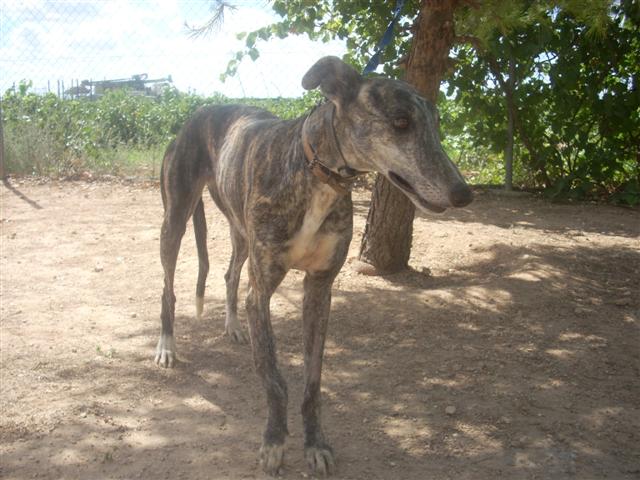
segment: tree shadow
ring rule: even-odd
[[[364,293],[338,292],[334,315],[334,342],[328,363],[339,369],[339,377],[351,384],[334,390],[339,413],[368,418],[374,429],[369,439],[386,454],[389,475],[397,458],[417,476],[423,470],[444,476],[454,474],[469,478],[485,478],[488,472],[519,478],[597,478],[611,474],[630,479],[637,471],[632,445],[639,441],[637,408],[633,399],[640,391],[637,379],[640,365],[637,300],[627,296],[638,282],[640,252],[631,248],[609,249],[584,247],[568,249],[544,246],[531,250],[498,245],[491,248],[491,258],[468,267],[465,274],[432,279],[413,273],[398,275],[385,288]],[[502,269],[486,277],[487,267],[501,263]],[[483,465],[485,474],[472,475],[473,466]],[[365,399],[372,399],[367,409],[357,407]],[[447,415],[447,407],[457,407],[454,415]],[[405,372],[415,372],[413,380]],[[377,468],[385,470],[384,461]]]
[[[8,177],[2,179],[3,185],[10,191],[19,198],[34,208],[39,210],[43,208],[43,207],[39,205],[36,201],[30,199],[11,184]]]

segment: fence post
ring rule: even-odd
[[[5,149],[3,127],[3,123],[2,100],[0,97],[0,180],[5,180]]]

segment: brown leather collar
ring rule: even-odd
[[[310,143],[306,129],[306,121],[315,111],[317,107],[312,110],[303,124],[302,131],[302,142],[304,153],[311,171],[321,182],[328,185],[341,195],[345,195],[349,193],[353,182],[358,175],[364,173],[356,171],[348,166],[340,148],[335,132],[333,121],[335,113],[335,106],[332,105],[331,118],[327,119],[329,123],[329,133],[334,144],[334,148],[339,154],[344,165],[341,169],[345,171],[348,175],[343,175],[332,170],[321,162],[313,145]]]

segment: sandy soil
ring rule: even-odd
[[[530,196],[505,197],[481,191],[470,208],[417,218],[411,272],[382,278],[358,275],[354,262],[367,208],[367,194],[356,194],[356,232],[350,259],[336,281],[323,384],[325,428],[337,453],[338,479],[640,479],[640,272],[640,211],[597,205],[554,205]],[[7,479],[227,479],[264,478],[256,461],[265,415],[263,392],[253,371],[249,347],[232,345],[224,335],[224,274],[231,249],[223,217],[206,201],[211,261],[204,319],[196,322],[193,301],[197,271],[195,244],[191,227],[184,240],[177,273],[177,338],[181,363],[173,370],[158,369],[152,360],[157,339],[162,278],[157,245],[162,207],[157,187],[111,183],[43,183],[11,181],[11,188],[1,185],[1,360],[0,477]],[[290,391],[289,426],[284,479],[308,478],[302,450],[300,409],[302,382],[300,306],[302,273],[291,272],[271,302],[280,360]],[[243,275],[241,299],[247,291]]]

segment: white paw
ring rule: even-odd
[[[260,464],[263,470],[268,474],[274,476],[279,474],[283,463],[284,453],[284,444],[275,444],[267,445],[263,444],[260,449]]]
[[[332,449],[326,445],[321,445],[323,446],[309,447],[305,449],[305,458],[312,474],[325,477],[334,473],[335,469],[335,461]]]
[[[197,320],[201,320],[204,306],[204,297],[200,297],[196,296],[195,299],[196,314],[196,318]]]
[[[176,349],[175,340],[172,335],[162,334],[160,338],[156,349],[155,362],[157,365],[165,368],[172,368],[176,360]]]

